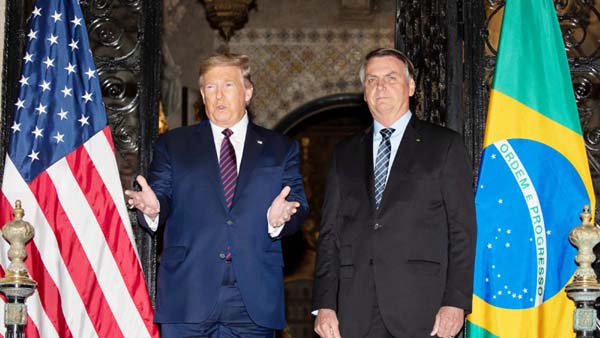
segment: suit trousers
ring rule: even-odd
[[[268,328],[259,326],[252,321],[247,312],[239,290],[233,269],[230,263],[223,263],[228,265],[225,272],[219,294],[217,303],[208,319],[201,323],[165,323],[161,325],[161,337],[164,338],[275,338],[275,330]]]
[[[368,333],[365,338],[395,338],[387,329],[384,322],[379,308],[377,299],[375,283],[374,278],[374,272],[371,268],[371,284],[370,291],[372,299],[373,306],[372,306],[370,326]]]

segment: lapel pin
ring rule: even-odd
[[[422,139],[418,138],[416,140],[417,143],[421,142],[421,140]]]
[[[262,145],[263,143],[263,141],[261,140],[257,140],[257,143]]]

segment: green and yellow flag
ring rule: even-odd
[[[467,338],[490,337],[517,338],[554,337],[558,338],[573,337],[572,320],[573,302],[567,298],[564,288],[570,280],[576,268],[574,258],[577,250],[569,243],[568,232],[580,223],[579,214],[584,204],[590,204],[593,211],[595,200],[564,44],[552,0],[506,0],[494,78],[490,99],[476,199],[478,233],[475,266],[473,312],[468,318]]]

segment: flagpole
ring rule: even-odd
[[[10,262],[5,277],[0,278],[0,291],[6,296],[7,300],[5,307],[4,319],[6,330],[5,338],[25,338],[25,334],[24,330],[27,323],[27,309],[25,300],[34,293],[37,283],[29,277],[29,274],[23,261],[27,255],[24,245],[34,237],[34,228],[30,223],[23,221],[24,211],[21,207],[21,201],[17,200],[13,210],[14,220],[7,223],[2,227],[2,235],[10,244],[8,255]]]

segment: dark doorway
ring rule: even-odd
[[[284,334],[296,338],[317,337],[313,330],[313,319],[311,315],[311,303],[316,241],[317,240],[329,160],[336,143],[369,127],[372,123],[372,118],[361,94],[339,94],[321,98],[307,103],[289,114],[274,129],[297,140],[301,148],[301,171],[310,208],[310,213],[301,232],[283,240],[283,249],[285,264],[286,311],[288,326]]]

